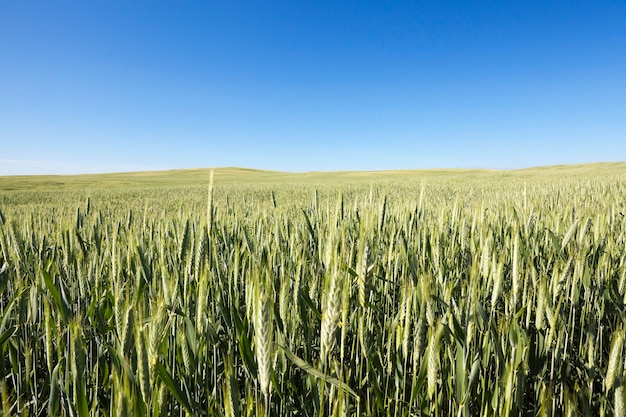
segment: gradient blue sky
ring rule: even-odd
[[[218,1],[46,1],[4,1],[0,3],[0,174],[75,173],[230,166],[292,171],[453,167],[509,169],[539,165],[626,160],[626,1],[517,2],[299,1],[261,2]]]

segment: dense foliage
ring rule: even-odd
[[[217,173],[214,190],[205,186],[0,192],[0,397],[5,415],[217,415],[334,416],[493,415],[624,415],[624,325],[626,293],[626,174],[618,171],[609,175],[563,176],[490,176],[468,179],[461,173],[425,179],[415,176],[383,180],[329,182],[221,184]]]

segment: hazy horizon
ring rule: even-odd
[[[206,170],[243,171],[241,172],[252,171],[265,172],[269,173],[274,172],[281,174],[292,174],[296,175],[301,174],[366,173],[421,172],[435,172],[439,171],[444,172],[458,171],[477,172],[483,171],[488,172],[510,172],[543,169],[586,167],[619,164],[623,164],[626,168],[626,161],[598,161],[578,164],[558,164],[550,165],[530,166],[506,169],[502,169],[475,167],[448,167],[414,168],[378,169],[368,170],[351,170],[347,169],[327,170],[290,171],[258,168],[254,167],[223,166],[209,167],[194,167],[178,168],[135,170],[115,170],[105,171],[57,173],[57,172],[32,173],[0,174],[0,177],[52,176],[77,176],[86,175],[131,174],[177,172]]]
[[[76,3],[35,1],[0,3],[0,149],[0,175],[70,174],[145,171],[225,166],[294,172],[353,170],[370,171],[404,169],[507,169],[626,160],[626,5],[614,2],[528,5],[407,2],[332,2],[259,4],[250,2],[162,4],[143,2]]]

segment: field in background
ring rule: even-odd
[[[569,165],[533,168],[509,171],[454,169],[426,170],[372,171],[346,171],[293,173],[237,168],[218,168],[214,170],[216,181],[222,185],[229,185],[246,183],[267,184],[304,184],[329,183],[336,185],[369,182],[376,184],[430,179],[437,182],[449,180],[456,182],[469,182],[478,180],[495,181],[510,179],[532,180],[559,177],[582,178],[623,173],[626,169],[626,163],[596,163],[598,164]],[[0,194],[4,191],[47,191],[134,188],[191,186],[207,186],[211,169],[187,169],[183,170],[101,174],[77,175],[7,176],[0,176]]]
[[[227,168],[214,170],[213,187],[209,187],[209,170],[199,170],[74,176],[0,177],[0,402],[5,415],[278,415],[391,415],[625,415],[626,356],[623,352],[626,310],[626,163],[614,163],[527,169],[516,171],[453,170],[315,173],[295,174]]]

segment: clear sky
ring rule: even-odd
[[[231,166],[292,171],[452,167],[505,169],[555,164],[626,160],[626,1],[513,2],[403,1],[170,1],[5,1],[0,2],[0,174],[74,173]]]

